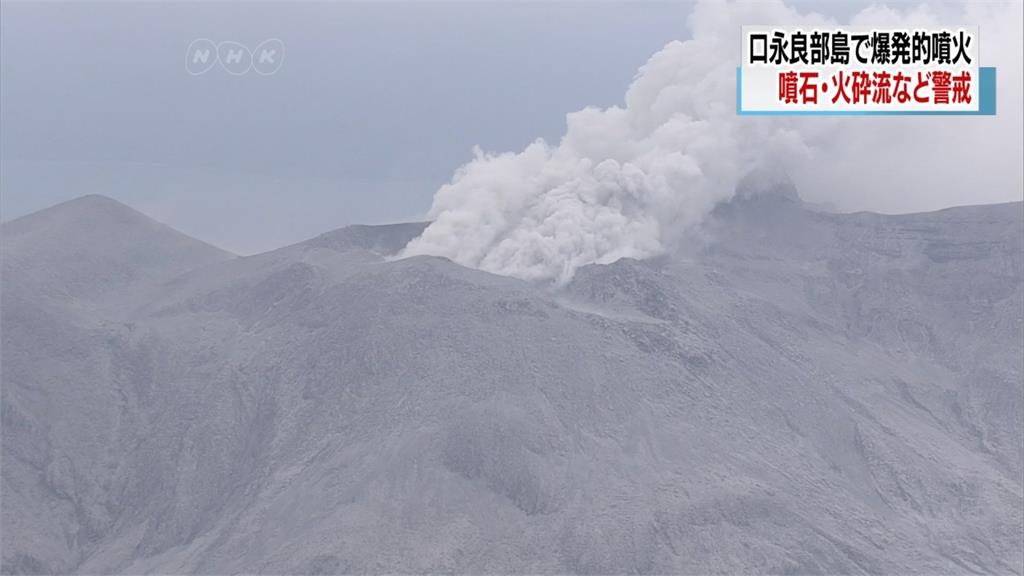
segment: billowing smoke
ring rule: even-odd
[[[867,208],[857,198],[904,196],[912,200],[877,206],[876,210],[916,208],[1019,198],[1021,187],[1020,4],[957,7],[942,16],[922,7],[899,12],[875,6],[856,16],[852,24],[931,26],[943,24],[980,24],[982,64],[1000,66],[1000,116],[996,119],[875,118],[839,119],[738,117],[735,112],[735,69],[740,60],[738,34],[743,23],[827,26],[836,23],[816,14],[803,15],[777,1],[726,5],[715,3],[698,4],[689,20],[692,39],[670,43],[643,65],[626,93],[624,107],[590,108],[567,115],[567,131],[557,146],[538,140],[519,153],[487,154],[476,149],[474,159],[457,170],[451,182],[436,192],[429,217],[433,222],[401,255],[441,255],[467,266],[530,280],[568,281],[581,265],[655,256],[698,227],[715,204],[731,197],[739,180],[749,171],[764,167],[791,174],[806,199],[830,202],[844,208]],[[997,189],[985,197],[964,196],[964,188],[943,189],[942,182],[971,183],[971,174]],[[864,170],[872,162],[880,162],[884,169]],[[974,164],[979,152],[992,154]],[[995,159],[1013,156],[1009,165]]]

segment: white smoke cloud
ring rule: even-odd
[[[740,59],[739,31],[746,22],[828,27],[837,23],[817,14],[801,14],[779,2],[727,4],[698,3],[689,19],[692,39],[668,44],[643,65],[626,93],[624,107],[590,108],[567,115],[567,131],[557,146],[538,140],[519,153],[485,154],[479,150],[436,194],[428,217],[434,222],[400,256],[423,254],[445,256],[463,265],[530,280],[568,281],[581,265],[611,262],[623,257],[644,258],[662,253],[678,239],[696,228],[716,204],[731,197],[740,178],[753,169],[766,166],[789,172],[807,200],[832,202],[842,208],[894,211],[934,208],[952,204],[1020,199],[1024,178],[1021,174],[1021,4],[945,6],[942,15],[924,6],[900,10],[874,6],[857,15],[851,24],[924,26],[980,24],[982,64],[999,66],[999,115],[995,118],[776,118],[738,117],[735,112],[735,69]]]

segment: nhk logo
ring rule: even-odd
[[[262,75],[273,75],[280,69],[284,59],[284,43],[276,38],[265,40],[252,49],[239,42],[233,41],[215,41],[203,38],[194,40],[189,45],[186,52],[186,71],[193,76],[207,73],[219,64],[221,69],[232,75],[242,75],[252,72]]]

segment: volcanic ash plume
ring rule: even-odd
[[[441,255],[468,266],[524,279],[566,281],[582,264],[611,262],[623,257],[645,258],[662,252],[670,236],[696,224],[720,200],[731,192],[739,164],[733,110],[714,95],[732,89],[732,85],[719,85],[723,75],[714,73],[725,62],[700,57],[711,42],[694,41],[669,44],[643,67],[627,93],[625,108],[587,109],[567,115],[567,133],[556,147],[539,139],[518,154],[487,155],[477,150],[473,160],[458,170],[451,183],[438,190],[430,214],[433,224],[406,248],[404,255],[426,254]]]
[[[815,157],[814,143],[828,133],[869,151],[893,148],[892,141],[878,142],[884,132],[866,120],[857,126],[819,117],[807,124],[796,120],[738,117],[735,108],[735,70],[740,60],[738,39],[743,22],[773,22],[809,26],[834,25],[817,15],[803,16],[780,3],[699,4],[689,19],[693,39],[670,43],[648,60],[626,92],[624,107],[590,108],[567,115],[567,132],[556,146],[539,139],[519,153],[487,154],[476,149],[475,158],[457,171],[451,182],[437,191],[428,217],[434,222],[400,256],[427,254],[447,257],[463,265],[523,279],[567,282],[579,267],[591,263],[609,263],[623,257],[643,258],[657,255],[696,228],[715,204],[732,196],[738,179],[751,170],[770,166],[790,172],[799,185],[825,189],[816,178],[847,161],[856,150],[844,150],[827,158]],[[902,15],[875,6],[868,19],[890,23],[908,18],[914,23],[932,19],[917,13]],[[915,171],[913,158],[885,174]],[[931,167],[944,165],[933,153],[922,160]],[[909,127],[910,132],[926,129],[919,123]],[[852,184],[861,190],[867,181]]]

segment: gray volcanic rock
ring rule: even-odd
[[[485,273],[432,257],[389,260],[424,224],[352,227],[265,254],[237,259],[168,230],[109,200],[77,201],[4,225],[2,317],[2,549],[4,573],[305,573],[432,572],[597,573],[1021,573],[1024,307],[1024,219],[1020,202],[902,216],[813,213],[787,194],[742,195],[717,210],[706,228],[711,241],[689,256],[585,266],[565,288],[554,289]],[[120,220],[99,234],[84,222]]]
[[[427,226],[428,222],[418,222],[371,226],[365,225],[353,225],[331,232],[326,233],[304,243],[304,245],[330,248],[337,250],[342,250],[348,248],[360,248],[372,251],[382,255],[392,255],[398,252],[413,239],[419,236]]]
[[[29,284],[63,300],[90,299],[108,296],[111,292],[135,288],[140,284],[165,280],[200,266],[234,258],[231,254],[192,238],[155,221],[128,207],[104,196],[90,194],[3,224],[2,233],[4,275],[8,278],[18,277],[20,281],[10,283],[14,288]]]

